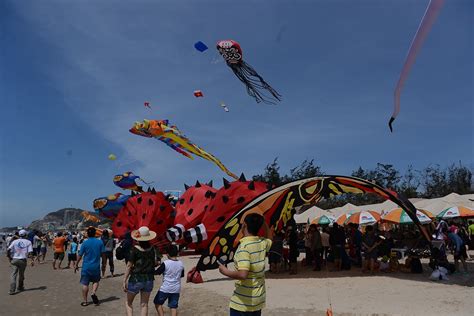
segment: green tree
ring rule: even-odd
[[[273,161],[272,163],[267,164],[267,165],[264,170],[264,174],[256,175],[252,177],[254,181],[258,181],[267,183],[268,185],[273,187],[276,186],[283,184],[283,180],[279,173],[280,167],[278,163],[278,157],[276,157]]]
[[[407,169],[407,170],[402,178],[399,188],[399,192],[407,198],[415,198],[419,196],[418,189],[420,185],[420,180],[416,170],[414,170],[412,165],[409,165]]]
[[[446,170],[441,169],[440,165],[431,165],[427,167],[422,171],[422,182],[424,189],[423,197],[428,198],[434,198],[443,196],[450,193],[450,188],[448,183],[447,178]]]
[[[454,164],[448,167],[447,172],[447,180],[450,190],[459,194],[465,194],[470,193],[471,189],[471,184],[472,172],[468,168],[463,166],[460,161],[458,167]]]

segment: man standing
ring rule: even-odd
[[[469,221],[468,231],[470,242],[470,250],[474,250],[474,221],[470,220]]]
[[[244,236],[240,241],[234,257],[234,263],[236,271],[230,270],[219,262],[219,271],[224,275],[236,280],[235,285],[235,289],[230,301],[230,316],[250,315],[255,316],[261,315],[261,311],[265,305],[265,257],[271,246],[271,240],[257,236],[260,229],[264,223],[267,237],[268,235],[268,228],[262,215],[254,213],[246,216],[244,222],[243,228]]]
[[[24,275],[27,264],[27,258],[32,256],[33,249],[32,244],[29,240],[24,238],[27,236],[27,232],[24,230],[20,230],[19,234],[19,238],[11,242],[9,246],[7,251],[7,255],[13,270],[11,277],[10,290],[9,294],[12,295],[16,293],[16,280],[18,275],[18,291],[24,291]],[[34,261],[33,258],[31,264],[34,265]]]
[[[53,269],[56,270],[56,263],[59,259],[59,263],[58,268],[61,269],[61,265],[64,258],[65,253],[65,249],[66,239],[62,234],[62,232],[57,232],[57,237],[53,240],[54,254]]]
[[[95,305],[99,305],[99,300],[96,294],[101,277],[101,266],[100,264],[101,256],[103,260],[105,250],[103,242],[99,239],[95,238],[96,230],[94,227],[89,227],[87,231],[88,239],[83,242],[80,249],[75,271],[76,272],[81,261],[83,259],[80,282],[82,286],[83,301],[80,306],[88,306],[88,300],[87,300],[89,289],[89,284],[92,283],[91,299]]]

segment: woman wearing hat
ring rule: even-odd
[[[156,237],[156,233],[152,231],[144,225],[137,230],[132,231],[131,236],[137,243],[131,250],[124,281],[123,284],[123,289],[127,294],[126,307],[127,315],[133,315],[133,302],[136,295],[140,292],[140,297],[141,315],[148,315],[148,303],[150,295],[153,289],[155,267],[160,264],[159,252],[154,249],[149,242]]]

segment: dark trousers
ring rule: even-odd
[[[321,270],[322,257],[323,249],[324,248],[317,248],[313,251],[314,261],[314,266],[315,270]]]
[[[306,253],[305,260],[305,264],[306,266],[310,266],[312,264],[313,260],[313,253],[309,247],[305,247],[305,255]]]
[[[110,270],[110,271],[113,275],[114,271],[114,265],[113,252],[108,252],[108,251],[104,253],[105,259],[102,260],[102,273],[104,274],[105,272],[107,261],[109,262]]]
[[[234,309],[230,308],[230,316],[260,316],[261,314],[261,310],[250,312],[246,312],[238,311]]]

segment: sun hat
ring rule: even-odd
[[[156,237],[156,233],[153,231],[149,230],[149,228],[145,226],[143,226],[138,229],[138,230],[133,230],[131,235],[134,240],[141,241],[149,241],[155,238]]]
[[[26,236],[27,235],[27,231],[22,229],[22,230],[19,231],[19,236]]]

